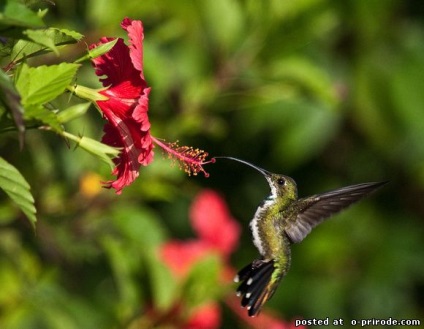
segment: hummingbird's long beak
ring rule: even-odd
[[[248,162],[234,157],[224,156],[217,156],[213,158],[220,159],[227,159],[236,161],[242,163],[251,167],[255,169],[261,173],[266,177],[270,176],[271,174],[270,172],[257,166],[253,165],[253,164]]]

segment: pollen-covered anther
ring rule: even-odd
[[[178,163],[180,169],[187,173],[189,175],[196,175],[200,172],[204,173],[205,177],[209,177],[209,174],[204,170],[203,165],[216,162],[214,158],[208,161],[206,160],[209,155],[208,153],[198,148],[194,148],[190,146],[179,146],[178,142],[169,143],[163,142],[157,139],[153,138],[153,141],[164,150],[168,154],[168,158]]]

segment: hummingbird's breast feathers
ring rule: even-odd
[[[285,246],[283,241],[284,231],[284,223],[288,220],[283,217],[287,214],[287,210],[292,203],[296,201],[297,197],[297,189],[296,184],[292,178],[283,175],[269,173],[265,176],[269,184],[271,191],[268,197],[264,199],[257,209],[255,214],[250,224],[254,244],[257,248],[260,254],[266,259],[274,258],[276,254],[280,253]]]
[[[252,234],[253,238],[253,242],[256,247],[261,255],[264,256],[266,255],[266,247],[264,241],[264,235],[265,233],[263,229],[264,225],[264,221],[265,221],[270,208],[274,201],[271,199],[267,198],[259,205],[253,218],[250,223],[250,227]]]
[[[277,198],[273,198],[270,196],[262,202],[260,206],[258,207],[254,216],[250,223],[254,244],[264,259],[270,259],[274,258],[283,251],[287,244],[283,240],[286,236],[284,233],[284,224],[287,220],[283,217],[286,212],[281,210],[288,207],[290,203],[284,204]]]

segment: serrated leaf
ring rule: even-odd
[[[41,49],[45,49],[46,48],[52,51],[57,55],[59,55],[59,52],[55,44],[53,39],[47,34],[45,30],[28,30],[23,33],[28,36],[28,38],[35,42],[37,44],[41,45]]]
[[[17,71],[15,75],[15,86],[18,91],[20,95],[24,95],[28,94],[30,85],[30,67],[25,63],[20,66],[19,66]]]
[[[27,30],[23,31],[23,37],[27,40],[19,40],[14,46],[10,57],[16,62],[24,58],[32,57],[49,51],[52,51],[58,54],[58,50],[57,46],[74,43],[78,42],[83,36],[77,32],[66,29],[48,28],[49,29]]]
[[[58,119],[60,123],[65,123],[77,118],[85,114],[87,111],[91,104],[90,102],[85,102],[87,103],[82,103],[74,105],[64,110],[60,111],[57,115],[57,119]]]
[[[31,68],[24,64],[16,82],[16,86],[21,95],[23,104],[43,104],[52,100],[63,93],[74,77],[80,64],[62,63],[58,65],[46,66],[40,66],[35,68]]]
[[[56,132],[61,133],[63,132],[63,128],[55,113],[47,109],[41,104],[30,104],[25,106],[25,112],[24,116],[26,120],[31,120],[31,119],[35,120],[40,121],[47,125]]]
[[[71,30],[66,29],[50,28],[50,30],[54,30],[55,34],[54,39],[55,37],[55,44],[58,45],[62,45],[66,44],[73,43],[80,41],[84,36],[78,32]]]
[[[21,98],[18,92],[9,77],[0,69],[0,102],[11,114],[15,125],[19,133],[19,138],[20,146],[23,147],[23,136],[25,129],[23,118],[23,113],[24,111],[21,104]]]
[[[6,193],[19,207],[24,213],[30,221],[31,224],[34,228],[36,221],[36,210],[34,204],[34,199],[30,191],[30,187],[25,179],[16,168],[0,157],[0,186]]]

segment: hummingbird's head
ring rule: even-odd
[[[283,198],[289,200],[297,200],[297,186],[295,181],[291,177],[279,174],[275,174],[267,171],[264,171],[263,173],[269,184],[271,189],[271,197],[276,198]]]

